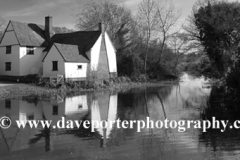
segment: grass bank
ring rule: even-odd
[[[49,89],[30,84],[14,84],[10,86],[0,87],[0,99],[13,98],[20,98],[24,96],[33,95],[43,96],[44,95],[52,95],[57,94],[57,90],[55,89]]]
[[[136,78],[132,79],[122,76],[123,77],[112,78],[109,80],[98,81],[94,76],[90,78],[85,81],[57,81],[41,78],[33,78],[30,85],[30,83],[24,84],[15,83],[9,86],[0,87],[0,99],[13,98],[20,98],[24,96],[34,95],[42,97],[45,96],[50,96],[59,94],[64,95],[70,95],[75,94],[75,95],[79,94],[83,92],[91,92],[104,91],[117,92],[121,91],[123,92],[128,90],[132,88],[143,88],[151,86],[160,86],[172,84],[178,82],[177,78],[173,81],[168,80],[160,81],[154,81],[149,79],[144,76],[140,76]],[[28,80],[31,80],[29,77]]]
[[[153,87],[164,86],[179,83],[176,81],[162,81],[160,82],[136,82],[122,83],[106,86],[100,88],[94,89],[80,89],[74,88],[70,89],[54,88],[41,87],[33,84],[17,84],[9,86],[4,87],[0,87],[0,99],[5,99],[9,98],[14,99],[18,99],[25,96],[35,95],[38,96],[50,96],[59,94],[64,95],[68,95],[73,93],[76,94],[84,92],[107,91],[116,92],[125,92],[133,88],[143,88],[152,86]]]

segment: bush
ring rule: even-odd
[[[40,75],[34,74],[28,74],[30,75],[25,76],[20,79],[21,82],[32,83],[37,83],[38,82],[40,77],[38,76]]]
[[[150,79],[149,78],[148,76],[144,74],[140,74],[140,75],[132,78],[132,81],[139,82],[146,82]]]
[[[131,81],[131,79],[130,78],[125,76],[120,76],[122,77],[115,77],[110,79],[110,82],[115,84],[124,83],[130,83]]]

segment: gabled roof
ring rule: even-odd
[[[91,49],[98,39],[101,34],[101,32],[99,31],[79,31],[77,32],[68,33],[60,34],[55,34],[52,38],[52,42],[62,44],[77,45],[79,50],[79,53],[83,55],[88,51]]]
[[[100,36],[101,35],[101,31],[81,31],[73,32],[73,30],[70,30],[64,27],[53,27],[53,30],[54,34],[51,39],[52,40],[47,39],[44,29],[45,29],[45,26],[31,23],[25,23],[13,21],[10,21],[9,24],[12,24],[13,29],[15,33],[20,45],[25,46],[47,47],[44,51],[49,52],[54,44],[66,62],[80,62],[87,63],[89,62],[89,58],[87,57],[86,52],[90,50],[96,42]],[[48,53],[47,53],[43,60],[44,62],[44,60]]]
[[[79,32],[63,33],[59,34],[55,34],[51,39],[51,41],[56,47],[66,62],[79,62],[86,63],[90,62],[89,58],[86,54],[86,52],[90,50],[96,42],[102,33],[99,31],[77,31]],[[43,50],[49,52],[52,47],[53,46],[50,46]],[[44,60],[48,53],[47,53],[43,60],[44,62]]]
[[[13,29],[16,34],[16,36],[20,44],[20,45],[27,46],[47,46],[47,43],[46,38],[44,32],[44,31],[41,26],[34,24],[29,24],[20,22],[12,21],[9,23],[12,24]]]
[[[45,35],[44,28],[46,28],[42,25],[35,24],[31,23],[26,23],[14,21],[10,21],[10,23],[11,23],[17,38],[21,46],[40,46],[44,47],[48,46],[49,43]],[[56,33],[62,33],[69,32],[72,30],[69,30],[64,27],[63,28],[57,27],[53,27],[53,31]]]
[[[89,61],[89,60],[85,54],[83,55],[84,54],[79,54],[79,50],[78,45],[70,45],[62,44],[54,43],[54,45],[55,45],[59,52],[62,56],[64,60],[64,61],[69,62],[77,62],[88,63]]]

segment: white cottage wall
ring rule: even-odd
[[[2,38],[0,46],[0,75],[4,75],[19,76],[19,47],[20,47],[16,36],[13,30],[11,23],[10,22]],[[11,62],[11,69],[10,71],[6,71],[5,64],[7,62]],[[10,54],[6,54],[6,46],[11,46],[11,52]]]
[[[42,61],[44,56],[43,50],[46,48],[35,47],[34,50],[34,54],[32,55],[28,55],[27,52],[27,47],[20,47],[20,76],[31,74],[37,74],[42,75],[43,71],[43,65]]]
[[[19,76],[19,47],[20,49],[19,45],[15,45],[11,47],[11,52],[10,54],[6,54],[6,47],[0,47],[0,75],[18,76]],[[11,69],[10,71],[6,71],[6,62],[11,62]]]
[[[117,68],[116,57],[116,53],[115,48],[114,48],[112,43],[107,33],[105,33],[105,42],[106,46],[107,54],[109,65],[109,72],[117,72]]]
[[[98,66],[99,60],[100,51],[101,47],[102,39],[102,35],[100,35],[98,39],[94,45],[91,50],[91,57],[90,55],[91,59],[90,57],[91,61],[91,67],[90,69],[94,71],[96,71]]]
[[[69,62],[65,62],[65,78],[86,78],[87,74],[87,63],[79,63]],[[82,66],[81,70],[79,67],[78,69],[78,66]]]

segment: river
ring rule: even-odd
[[[184,74],[178,84],[163,85],[159,87],[136,88],[126,91],[117,93],[113,92],[101,92],[95,93],[89,92],[78,95],[58,96],[40,98],[32,97],[26,97],[22,99],[6,99],[0,101],[0,117],[6,116],[12,119],[12,124],[10,128],[6,129],[0,128],[0,160],[17,159],[19,160],[24,159],[34,160],[41,159],[79,159],[88,160],[97,159],[101,160],[105,159],[124,160],[153,160],[164,159],[168,160],[227,159],[236,159],[240,158],[240,137],[237,130],[227,130],[223,133],[218,130],[208,130],[203,134],[202,129],[188,128],[183,132],[179,132],[178,128],[159,128],[155,127],[151,128],[143,127],[140,132],[137,132],[138,127],[135,123],[132,127],[125,128],[119,127],[114,123],[112,128],[108,128],[104,129],[96,128],[95,132],[91,132],[91,128],[87,129],[82,126],[78,128],[61,129],[45,128],[39,127],[32,130],[29,125],[23,129],[19,129],[15,120],[52,120],[52,125],[55,125],[63,117],[67,120],[82,120],[83,122],[88,120],[103,121],[124,120],[128,121],[135,120],[141,120],[145,122],[147,117],[154,122],[166,119],[179,121],[180,120],[203,120],[205,111],[208,106],[208,101],[211,91],[211,87],[206,86],[207,82],[203,77],[197,78]]]

